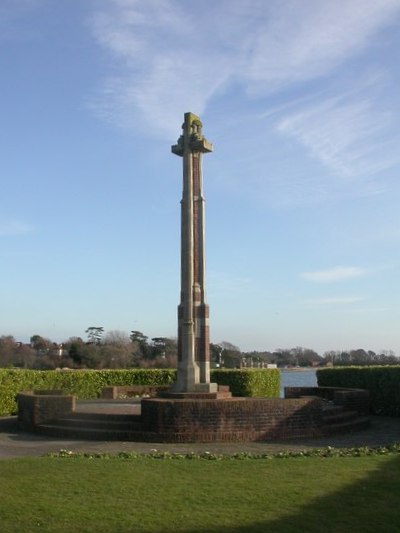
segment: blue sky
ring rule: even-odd
[[[303,346],[319,351],[361,348],[393,350],[400,356],[400,183],[400,82],[400,0],[206,0],[200,4],[182,0],[0,0],[0,149],[1,199],[0,222],[0,334],[11,334],[21,341],[36,333],[58,341],[83,333],[88,326],[102,326],[107,330],[139,330],[149,336],[176,336],[176,308],[179,298],[179,205],[181,194],[181,160],[170,153],[170,146],[176,142],[186,110],[201,115],[205,137],[214,144],[214,152],[204,157],[207,233],[207,274],[212,342],[229,341],[248,351]]]

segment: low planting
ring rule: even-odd
[[[375,366],[367,367],[363,366],[361,367],[341,367],[337,368],[321,369],[317,371],[318,386],[361,388],[369,391],[371,409],[374,414],[392,416],[400,416],[400,366],[391,366],[379,367]]]
[[[169,533],[173,532],[192,533],[293,533],[303,531],[310,533],[350,531],[368,533],[397,531],[400,518],[398,499],[400,488],[400,456],[390,454],[323,458],[317,457],[287,457],[283,461],[267,458],[239,460],[167,460],[157,457],[110,457],[97,460],[92,457],[56,458],[30,458],[0,461],[0,475],[7,490],[3,491],[0,509],[1,533],[16,533],[22,531],[56,533],[104,532]]]
[[[47,371],[12,369],[0,369],[0,417],[16,413],[17,407],[15,397],[18,392],[29,390],[62,390],[66,394],[76,395],[78,399],[94,399],[99,397],[103,388],[111,386],[148,385],[170,385],[176,380],[176,369],[140,369],[118,370],[85,370]],[[229,385],[233,394],[237,396],[264,396],[268,397],[279,396],[280,376],[279,371],[274,369],[259,370],[255,369],[248,369],[244,370],[212,370],[211,375],[211,380],[222,385]]]
[[[298,451],[285,450],[281,452],[269,453],[240,452],[232,454],[224,454],[212,453],[207,451],[198,453],[192,452],[181,453],[177,452],[160,451],[155,448],[148,453],[132,452],[105,453],[99,452],[75,452],[70,450],[62,449],[58,452],[54,453],[49,453],[47,457],[76,459],[76,458],[99,459],[105,460],[118,458],[126,460],[145,459],[143,458],[170,460],[196,460],[219,461],[268,459],[283,459],[313,457],[325,458],[377,456],[388,455],[400,455],[400,444],[396,443],[385,446],[378,446],[374,447],[368,446],[348,448],[337,448],[330,446],[322,448],[307,449]]]

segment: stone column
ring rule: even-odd
[[[202,124],[199,118],[192,113],[185,113],[183,128],[183,133],[176,144],[171,149],[173,153],[183,158],[183,192],[181,204],[181,299],[178,308],[178,365],[177,380],[173,388],[173,392],[186,393],[200,392],[208,393],[217,391],[217,385],[210,382],[209,323],[209,312],[205,294],[205,246],[204,201],[202,182],[202,154],[213,151],[212,144],[207,141],[202,134]]]

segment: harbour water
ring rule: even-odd
[[[289,386],[298,387],[317,386],[316,369],[280,369],[281,377],[281,384],[280,397],[284,397],[284,387]]]

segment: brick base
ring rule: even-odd
[[[29,431],[34,430],[42,423],[72,413],[75,409],[75,397],[63,395],[62,391],[49,391],[30,391],[22,392],[17,395],[18,411],[18,423],[21,428]]]
[[[55,436],[69,436],[73,438],[94,438],[102,440],[120,440],[165,442],[269,441],[302,437],[314,437],[341,432],[362,429],[368,425],[368,392],[354,389],[326,388],[286,388],[286,398],[245,398],[241,397],[209,398],[205,395],[193,397],[188,396],[178,398],[168,397],[146,398],[141,400],[141,414],[123,413],[110,413],[102,409],[101,414],[88,410],[84,413],[75,412],[75,397],[61,395],[56,391],[25,392],[18,395],[18,419],[23,429],[34,431],[42,431]],[[229,391],[220,390],[219,394],[230,395]]]
[[[321,436],[322,415],[321,399],[293,399],[289,400],[262,398],[233,398],[220,400],[216,399],[173,399],[155,398],[142,400],[142,413],[141,417],[143,430],[157,433],[162,440],[177,442],[242,441],[272,440],[308,436]]]

